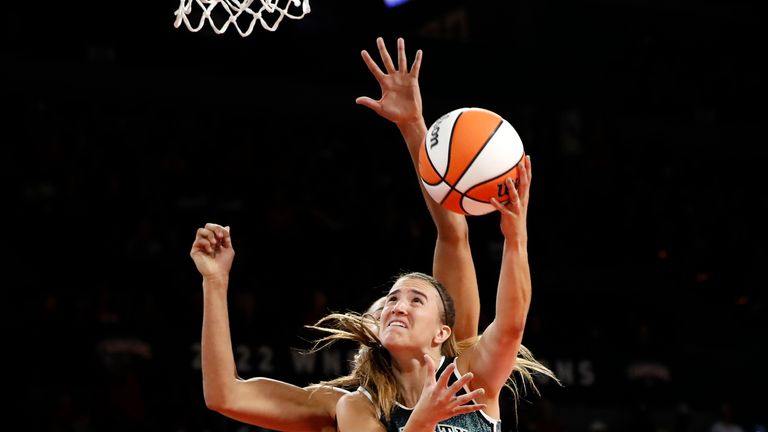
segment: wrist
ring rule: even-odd
[[[512,237],[505,237],[504,245],[505,249],[515,252],[523,253],[527,253],[527,247],[528,241],[527,236],[516,236]]]
[[[401,121],[396,123],[397,127],[403,135],[418,134],[425,134],[427,129],[423,117],[419,116],[414,118]]]
[[[437,427],[437,422],[433,422],[425,419],[420,418],[420,416],[416,415],[411,415],[403,431],[404,432],[416,432],[435,431]]]
[[[213,274],[209,275],[203,275],[203,285],[204,289],[226,289],[228,285],[229,279],[229,274]]]

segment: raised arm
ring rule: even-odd
[[[469,243],[467,222],[464,216],[450,211],[439,205],[428,194],[419,180],[418,182],[421,192],[437,231],[437,237],[433,259],[433,274],[447,289],[455,302],[456,310],[456,321],[454,332],[457,340],[463,340],[477,336],[480,308],[477,280]],[[377,45],[382,62],[386,72],[382,71],[366,50],[362,51],[363,60],[381,88],[381,98],[377,100],[367,97],[359,97],[356,102],[371,109],[381,116],[395,123],[403,137],[416,173],[418,173],[418,163],[419,153],[426,136],[427,129],[422,112],[422,102],[418,79],[423,54],[421,50],[417,51],[412,65],[409,71],[405,51],[404,40],[400,37],[397,42],[397,67],[389,54],[382,38],[377,38]]]
[[[198,230],[190,254],[203,278],[204,303],[202,337],[202,360],[203,388],[206,405],[211,409],[233,419],[264,428],[283,431],[335,431],[335,406],[342,392],[328,388],[322,388],[315,392],[309,389],[266,378],[240,379],[237,374],[233,352],[229,326],[227,295],[230,269],[235,255],[228,227],[209,223]]]
[[[488,405],[490,415],[499,416],[498,395],[513,370],[522,338],[531,299],[531,280],[527,249],[527,234],[526,221],[531,179],[531,167],[530,160],[527,156],[518,166],[520,180],[517,189],[511,179],[507,179],[510,199],[506,205],[502,205],[494,199],[493,204],[499,211],[501,219],[501,229],[504,235],[504,246],[497,295],[495,317],[477,344],[459,356],[458,365],[462,372],[471,371],[475,377],[471,386],[483,387],[487,391],[485,400]]]

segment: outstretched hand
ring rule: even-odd
[[[361,54],[366,65],[378,82],[381,89],[381,97],[377,100],[365,96],[356,98],[356,103],[368,107],[381,116],[397,124],[420,121],[422,117],[422,103],[418,80],[422,56],[422,51],[418,50],[409,71],[408,67],[403,38],[397,38],[397,68],[387,50],[383,40],[380,36],[377,40],[377,45],[386,73],[380,68],[367,51],[363,50]]]
[[[435,425],[442,421],[460,414],[465,414],[484,409],[487,405],[481,404],[464,405],[470,401],[484,394],[484,389],[480,388],[457,397],[456,393],[473,378],[473,374],[470,372],[463,375],[454,383],[448,386],[448,382],[455,369],[455,362],[448,365],[437,380],[435,376],[436,368],[434,361],[429,355],[424,355],[426,371],[426,376],[423,389],[419,400],[416,405],[408,423],[415,422],[420,426],[427,426],[434,430]]]
[[[491,204],[501,213],[501,229],[507,240],[520,240],[527,241],[527,235],[526,222],[532,176],[530,157],[525,156],[518,166],[518,176],[519,180],[517,186],[511,178],[506,179],[509,197],[509,201],[503,204],[494,198],[491,198]]]
[[[198,228],[190,253],[190,255],[198,270],[204,278],[208,278],[227,277],[231,268],[235,253],[232,244],[229,226],[225,227],[217,224],[207,223],[204,228]]]

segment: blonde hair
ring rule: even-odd
[[[372,308],[367,313],[361,314],[355,312],[339,313],[331,313],[307,328],[327,333],[324,337],[317,339],[310,352],[316,352],[338,341],[353,341],[359,343],[360,347],[352,360],[352,366],[350,374],[332,380],[319,382],[320,385],[351,388],[363,387],[370,392],[374,402],[385,421],[389,421],[395,402],[405,403],[400,397],[400,386],[394,374],[391,355],[382,344],[377,334],[378,320],[374,315],[376,309]],[[527,393],[529,386],[537,395],[541,395],[533,378],[537,374],[542,374],[560,383],[552,371],[535,359],[531,351],[521,344],[513,370],[505,385],[512,392],[516,406],[523,394]],[[453,329],[455,318],[455,311],[452,299],[441,283],[431,276],[422,273],[414,272],[401,275],[396,279],[411,278],[427,281],[437,290],[442,302],[441,320]],[[450,336],[441,346],[441,354],[448,357],[457,357],[462,352],[476,344],[480,337],[476,337],[457,342],[452,332]]]

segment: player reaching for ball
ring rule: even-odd
[[[336,429],[336,416],[337,402],[346,390],[331,386],[310,386],[302,388],[283,382],[266,378],[241,379],[237,376],[231,342],[226,301],[230,269],[234,255],[229,229],[215,224],[206,224],[197,234],[190,253],[203,278],[204,308],[202,343],[204,393],[207,406],[233,419],[265,428],[284,431],[305,430],[328,431]],[[433,261],[433,273],[457,301],[453,334],[458,340],[471,339],[478,334],[479,300],[474,268],[469,250],[466,221],[463,216],[451,213],[438,206],[425,195],[425,200],[437,229],[437,239]],[[399,101],[383,98],[377,103],[385,110],[417,107],[409,114],[411,122],[405,120],[409,115],[388,117],[396,120],[410,151],[424,134],[420,100]],[[416,87],[410,91],[388,92],[393,97],[406,96],[420,98],[417,76],[410,83]],[[381,308],[376,302],[369,310],[376,318]],[[382,40],[379,46],[384,49]]]
[[[498,114],[484,108],[464,108],[456,109],[442,116],[427,130],[422,114],[422,102],[418,82],[422,53],[418,50],[410,71],[405,63],[405,53],[401,51],[402,37],[398,42],[398,64],[396,68],[380,37],[377,42],[386,73],[381,69],[366,51],[362,52],[363,59],[381,87],[382,95],[378,101],[368,97],[359,97],[356,103],[369,107],[380,115],[396,124],[405,138],[428,204],[433,200],[453,212],[465,215],[483,215],[496,210],[491,201],[491,197],[503,203],[510,199],[505,182],[507,178],[517,179],[519,174],[518,166],[522,163],[525,152],[521,139],[512,125]]]
[[[336,402],[347,391],[337,386],[314,385],[303,387],[265,377],[243,379],[237,376],[229,326],[227,295],[229,283],[229,270],[235,257],[229,229],[217,224],[207,224],[198,230],[190,254],[203,278],[204,307],[202,339],[202,366],[205,403],[209,408],[235,420],[268,429],[283,431],[336,431]],[[437,229],[437,238],[433,259],[433,273],[457,301],[455,335],[458,340],[471,339],[477,335],[480,305],[476,279],[468,244],[464,217],[433,206],[432,200],[425,200]],[[407,143],[419,132],[408,127],[401,130]],[[376,317],[383,303],[380,298],[367,310]],[[416,113],[417,119],[421,116],[420,109]],[[411,105],[403,102],[401,106]]]
[[[452,339],[463,326],[452,321],[453,304],[461,305],[465,298],[453,298],[441,288],[439,280],[468,284],[473,290],[451,290],[461,294],[476,293],[477,282],[468,239],[468,225],[464,216],[448,210],[431,199],[420,181],[421,191],[438,231],[438,240],[435,247],[435,273],[437,280],[421,274],[408,274],[398,278],[390,291],[379,319],[378,332],[374,335],[358,330],[368,328],[351,316],[332,315],[318,323],[331,334],[320,341],[325,343],[350,338],[370,347],[368,376],[362,376],[362,368],[335,382],[360,383],[358,391],[342,396],[337,406],[337,423],[340,431],[434,431],[439,425],[448,431],[455,427],[471,431],[497,431],[500,415],[499,396],[503,387],[517,388],[511,376],[515,371],[535,390],[532,374],[538,372],[556,380],[551,371],[538,362],[521,343],[531,294],[531,285],[527,254],[526,220],[531,173],[529,159],[525,158],[519,166],[520,173],[519,190],[511,178],[506,180],[511,200],[504,206],[494,199],[490,200],[501,215],[501,228],[505,238],[497,298],[496,317],[481,337],[463,350]],[[419,49],[409,70],[402,37],[397,42],[397,67],[390,56],[382,38],[377,38],[377,45],[385,70],[381,70],[366,50],[362,52],[363,60],[381,87],[381,97],[377,100],[367,97],[358,97],[357,102],[396,124],[404,138],[415,169],[418,173],[418,154],[428,132],[423,117],[418,77],[423,53]],[[450,265],[445,268],[439,268],[437,263]]]

